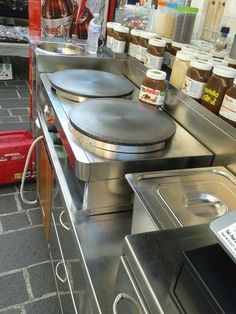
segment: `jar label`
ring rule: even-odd
[[[219,94],[216,90],[209,88],[206,86],[204,90],[204,94],[203,95],[202,100],[210,105],[215,106],[219,96]]]
[[[126,43],[125,41],[121,41],[114,39],[113,40],[112,47],[112,51],[116,53],[124,53],[125,49]]]
[[[137,47],[137,51],[136,58],[141,61],[144,62],[146,57],[147,50],[148,49],[139,45]]]
[[[64,37],[69,31],[72,20],[72,16],[68,16],[64,18],[54,19],[48,19],[42,18],[42,26],[44,33],[45,36],[50,37]]]
[[[225,95],[222,105],[219,112],[220,115],[232,121],[236,122],[236,99],[233,98],[227,95]]]
[[[161,106],[164,104],[165,92],[166,91],[156,90],[143,85],[141,85],[140,93],[139,95],[139,99],[144,102],[151,104],[155,106]]]
[[[147,53],[145,61],[144,65],[148,67],[149,68],[156,69],[160,70],[162,65],[163,59],[163,57],[154,56],[148,53]]]
[[[132,43],[129,44],[129,49],[128,54],[131,56],[136,57],[137,51],[137,47],[139,46]]]
[[[106,44],[107,48],[111,48],[112,47],[113,37],[109,36],[107,36],[107,40]]]
[[[190,78],[191,77],[185,76],[185,79],[182,87],[182,91],[192,97],[197,99],[201,99],[203,94],[204,89],[206,85],[206,83],[203,83]]]

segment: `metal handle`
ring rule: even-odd
[[[117,314],[118,313],[117,310],[117,306],[121,299],[127,299],[127,300],[132,302],[136,307],[138,311],[136,312],[141,314],[143,313],[137,301],[129,295],[124,293],[119,293],[116,297],[113,304],[113,314]]]
[[[55,268],[55,272],[58,279],[63,283],[65,282],[67,278],[66,279],[66,275],[65,273],[65,277],[63,280],[58,273],[58,269],[59,265],[63,264],[64,267],[64,265],[63,261],[59,261],[61,262],[58,262]]]
[[[59,218],[59,220],[61,224],[63,227],[64,228],[67,230],[70,230],[70,228],[65,225],[62,220],[62,216],[65,214],[65,210],[63,210],[60,215]]]

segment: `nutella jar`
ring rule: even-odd
[[[203,94],[204,89],[206,85],[207,81],[211,74],[212,65],[209,63],[205,61],[199,60],[191,60],[190,62],[190,66],[186,74],[183,85],[182,86],[182,91],[193,98],[198,101],[200,100]]]
[[[137,49],[139,41],[140,30],[134,29],[132,29],[131,32],[131,34],[129,42],[129,47],[128,54],[133,57],[136,57],[137,51]]]
[[[136,58],[142,62],[144,62],[146,58],[147,48],[149,39],[154,38],[156,38],[156,34],[148,32],[142,31],[140,31],[139,43],[138,44]]]
[[[177,53],[177,51],[180,51],[183,45],[182,43],[174,42],[172,42],[171,48],[169,61],[167,65],[168,67],[168,68],[172,69],[175,59],[175,57]]]
[[[220,59],[224,59],[224,57],[225,57],[227,53],[226,50],[220,51],[216,50],[212,50],[211,52],[214,58],[215,57]]]
[[[164,104],[164,100],[166,91],[166,73],[162,71],[153,69],[149,69],[148,71],[147,69],[146,77],[143,81],[141,85],[139,97],[139,100],[145,103],[150,104],[158,108],[159,108]]]
[[[196,58],[200,60],[207,61],[209,61],[210,57],[211,59],[213,55],[209,52],[203,51],[198,51]]]
[[[162,37],[161,39],[166,42],[166,44],[164,56],[163,61],[163,65],[167,65],[169,63],[170,53],[172,45],[172,41],[171,39]]]
[[[228,62],[226,60],[213,57],[208,59],[209,63],[211,63],[213,67],[220,66],[228,66]]]
[[[128,40],[129,28],[125,27],[121,25],[115,25],[114,27],[113,36],[112,51],[116,53],[124,53],[125,51],[126,45]]]
[[[228,62],[228,66],[232,68],[236,69],[236,59],[230,58],[229,56],[225,56],[224,60]]]
[[[218,66],[213,68],[212,74],[208,81],[206,86],[204,90],[203,96],[201,102],[202,105],[211,111],[217,114],[218,113],[224,97],[226,90],[233,85],[233,81],[236,76],[236,70],[230,68],[225,66]]]
[[[108,22],[107,25],[107,37],[106,44],[107,48],[111,48],[112,46],[113,39],[114,35],[113,30],[114,30],[114,26],[118,25],[122,25],[120,23],[110,22]]]
[[[165,51],[166,42],[162,40],[156,39],[149,39],[148,44],[146,58],[144,63],[146,67],[154,69],[161,69],[162,64]]]
[[[233,82],[233,86],[229,87],[227,90],[222,103],[221,108],[220,106],[219,116],[225,120],[227,122],[233,126],[236,127],[236,77]]]

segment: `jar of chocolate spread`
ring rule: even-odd
[[[159,108],[164,105],[164,100],[166,92],[166,73],[162,71],[153,69],[148,69],[150,70],[147,70],[146,76],[141,85],[139,97],[139,100],[145,103],[150,104],[158,108]]]
[[[220,108],[219,115],[222,118],[227,122],[233,126],[236,127],[236,77],[233,82],[233,86],[229,87],[226,92],[221,106]]]
[[[212,74],[207,82],[207,84],[204,90],[204,91],[201,102],[202,105],[211,111],[217,114],[218,113],[224,97],[226,90],[233,85],[233,81],[236,76],[236,70],[233,69],[225,66],[217,66],[213,68]]]
[[[140,33],[138,46],[137,48],[137,52],[136,57],[139,61],[144,62],[146,58],[147,48],[149,39],[154,38],[156,38],[156,34],[150,32],[142,31]]]
[[[182,86],[182,91],[193,98],[194,99],[198,101],[200,100],[203,94],[204,89],[209,78],[211,74],[212,65],[209,63],[205,61],[201,60],[191,60],[190,62],[190,66],[186,74],[183,85]]]
[[[140,30],[136,29],[132,29],[131,32],[131,34],[129,42],[129,47],[128,54],[133,57],[136,57],[137,51],[137,49],[139,41]]]
[[[165,51],[166,42],[162,40],[154,38],[153,39],[149,39],[148,44],[146,58],[144,63],[146,67],[154,69],[161,69],[162,64]]]

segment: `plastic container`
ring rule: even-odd
[[[179,89],[181,89],[187,72],[189,68],[190,62],[195,56],[189,52],[182,51],[178,51],[176,55],[175,61],[173,66],[170,78],[170,83]]]
[[[201,99],[207,82],[211,74],[212,65],[209,63],[205,61],[199,60],[191,60],[189,69],[188,70],[186,74],[182,88],[182,91],[193,98],[197,101]]]
[[[234,38],[231,48],[229,55],[230,58],[236,59],[236,35],[235,33]]]
[[[155,39],[150,39],[148,43],[146,58],[144,63],[146,67],[154,69],[161,69],[161,68],[163,61],[165,50],[166,42],[162,40],[157,39],[153,38]]]
[[[198,8],[191,7],[185,6],[181,6],[177,7],[177,15],[176,20],[174,33],[173,37],[173,41],[183,43],[189,44],[191,41],[195,22],[197,11],[198,13]]]
[[[158,70],[150,69],[147,71],[145,79],[143,81],[140,89],[139,100],[143,102],[154,106],[158,108],[159,108],[164,104],[164,100],[166,92],[166,73],[162,71]]]
[[[219,116],[234,127],[236,127],[236,77],[233,82],[233,86],[227,89],[221,107],[220,106]]]
[[[227,43],[227,37],[230,30],[230,28],[228,27],[222,27],[220,33],[220,35],[216,41],[215,46],[215,50],[218,51],[224,51],[222,50],[226,49]]]
[[[211,111],[217,114],[218,113],[224,97],[226,90],[233,85],[233,81],[236,76],[236,70],[230,68],[225,66],[218,66],[213,68],[212,74],[208,80],[207,83],[201,102],[202,105]]]
[[[174,31],[175,24],[176,18],[176,11],[177,5],[174,3],[169,3],[165,6],[163,6],[159,4],[158,7],[155,19],[155,31],[159,36],[164,37],[171,39],[172,39]]]
[[[90,22],[88,28],[87,48],[87,52],[93,54],[97,54],[98,46],[98,41],[100,37],[102,29],[101,23],[99,18],[99,14],[95,12],[94,17]]]

